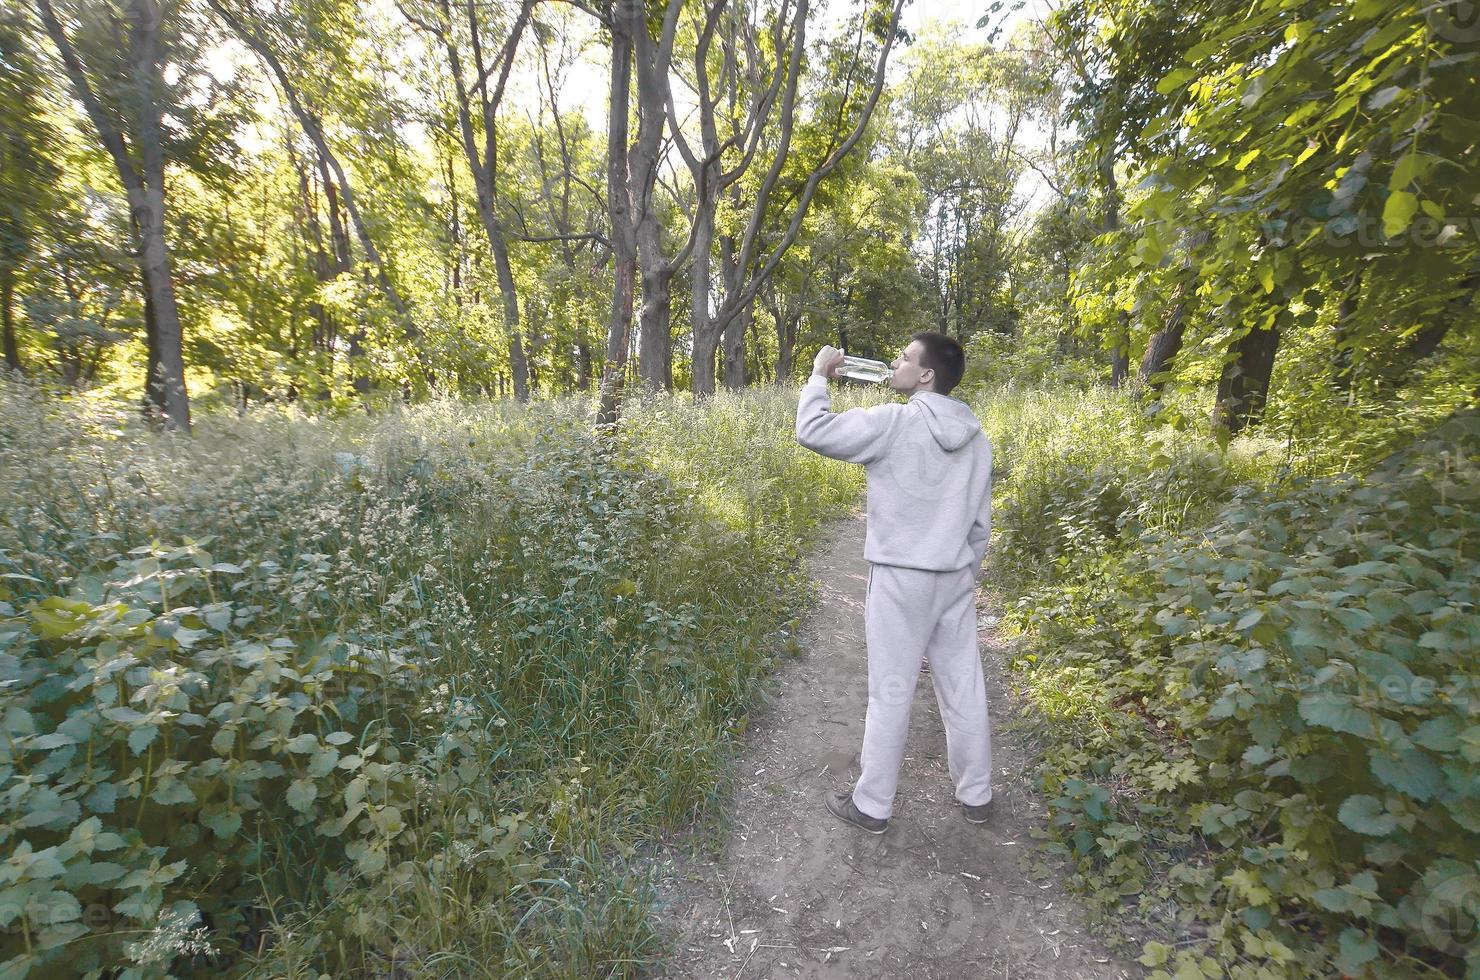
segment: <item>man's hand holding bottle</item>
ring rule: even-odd
[[[837,377],[836,370],[843,362],[845,356],[843,352],[837,348],[825,345],[819,351],[814,359],[813,374],[835,380]]]

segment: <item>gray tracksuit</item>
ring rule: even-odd
[[[917,392],[904,404],[895,403],[831,413],[826,380],[814,374],[802,389],[796,422],[797,442],[821,455],[865,465],[868,489],[867,528],[864,556],[871,564],[865,619],[870,693],[861,758],[861,775],[853,794],[855,806],[872,817],[890,818],[908,727],[910,709],[923,657],[929,656],[933,683],[946,730],[948,762],[958,800],[974,806],[991,800],[991,749],[984,682],[978,647],[974,590],[991,532],[991,447],[973,411],[962,401],[932,392]]]

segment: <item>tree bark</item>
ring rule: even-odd
[[[614,431],[619,422],[632,321],[637,258],[627,157],[632,60],[635,32],[644,29],[642,0],[614,0],[610,7],[611,51],[607,160],[608,200],[614,279],[604,367],[596,425]]]
[[[140,267],[147,307],[146,317],[153,328],[154,358],[146,385],[154,388],[168,425],[189,432],[190,412],[184,373],[181,329],[173,284],[171,256],[164,232],[164,164],[161,141],[162,113],[159,103],[163,70],[158,37],[161,13],[157,0],[131,0],[129,69],[139,90],[139,132],[133,134],[139,154],[137,165],[130,151],[123,122],[113,116],[94,93],[81,60],[48,0],[36,0],[38,13],[89,118],[113,162],[128,199],[135,249]]]
[[[519,305],[505,230],[497,209],[497,138],[496,115],[511,70],[517,45],[531,18],[535,0],[525,0],[499,54],[491,65],[484,61],[477,4],[470,2],[465,6],[475,73],[479,80],[470,88],[464,74],[461,57],[451,34],[453,28],[450,3],[440,4],[446,24],[432,30],[442,39],[456,88],[458,122],[465,154],[474,180],[478,210],[493,257],[499,290],[516,400],[524,403],[529,397],[529,369],[523,348]],[[481,147],[472,122],[472,97],[475,90],[483,132]],[[488,78],[496,67],[499,72],[496,87],[490,92]]]
[[[162,110],[158,97],[163,88],[162,56],[159,47],[159,28],[162,12],[157,0],[132,0],[134,58],[133,65],[137,80],[145,93],[140,99],[138,145],[143,181],[131,197],[131,209],[139,232],[141,261],[147,290],[151,293],[158,361],[157,377],[152,379],[162,393],[165,416],[174,427],[188,431],[191,424],[183,361],[183,335],[173,283],[172,256],[165,237],[165,165],[162,143]]]
[[[746,331],[754,306],[748,304],[724,323],[721,344],[723,363],[723,380],[727,390],[738,391],[746,386],[745,343]],[[734,238],[726,236],[721,242],[721,257],[724,280],[727,284],[737,283],[740,279]]]
[[[591,350],[589,345],[583,341],[577,344],[576,350],[577,356],[577,377],[576,384],[577,390],[584,392],[589,390],[591,382],[592,367]]]
[[[1138,370],[1138,382],[1160,395],[1166,380],[1164,376],[1182,347],[1185,332],[1187,307],[1190,301],[1191,285],[1184,283],[1175,296],[1163,326],[1149,341]]]
[[[671,341],[671,281],[686,253],[683,248],[674,259],[663,253],[662,230],[655,194],[670,91],[668,77],[682,0],[666,0],[658,39],[653,39],[645,16],[635,27],[633,41],[634,69],[638,98],[638,134],[629,154],[628,176],[642,282],[642,296],[638,353],[641,383],[648,391],[671,389],[668,364]]]
[[[710,296],[711,280],[710,264],[713,241],[713,211],[696,201],[695,229],[690,281],[692,338],[691,389],[695,394],[711,393],[715,390],[716,368],[716,351],[720,337],[711,328]]]
[[[1267,401],[1271,374],[1280,339],[1278,327],[1251,329],[1233,342],[1231,349],[1233,357],[1224,367],[1219,381],[1213,418],[1214,425],[1224,429],[1231,435],[1236,435],[1246,427],[1259,421]]]

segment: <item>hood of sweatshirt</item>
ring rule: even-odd
[[[947,452],[954,452],[965,446],[981,429],[980,422],[970,407],[963,401],[934,392],[922,391],[911,395],[909,404],[916,406],[921,413],[930,432],[940,447]]]

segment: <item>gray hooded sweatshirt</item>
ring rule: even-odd
[[[978,575],[987,549],[991,524],[991,446],[971,408],[962,401],[933,392],[916,392],[903,404],[893,403],[832,413],[826,379],[814,374],[802,388],[796,421],[796,438],[801,445],[829,458],[864,464],[867,478],[867,529],[864,556],[871,563],[947,572],[970,566]]]

